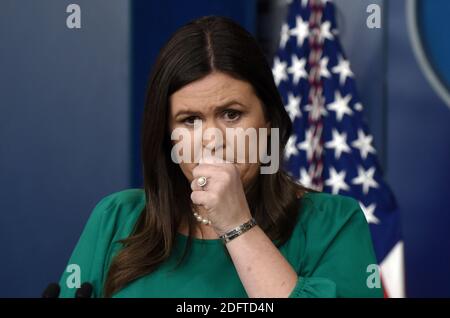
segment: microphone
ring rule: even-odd
[[[75,298],[91,298],[93,287],[90,283],[86,282],[85,282],[77,289],[75,294]]]
[[[56,283],[50,283],[46,288],[42,294],[42,298],[58,298],[60,291],[60,286]]]

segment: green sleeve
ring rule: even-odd
[[[377,264],[373,248],[371,236],[365,216],[356,200],[342,196],[320,195],[327,200],[312,205],[304,224],[305,232],[306,248],[298,281],[290,296],[291,298],[302,297],[383,297],[383,291],[378,273],[373,270],[373,264]],[[374,279],[380,283],[379,287],[373,285]]]
[[[112,240],[114,219],[109,211],[113,208],[114,199],[114,195],[109,195],[101,200],[94,208],[82,233],[59,282],[61,289],[60,298],[73,298],[75,293],[76,288],[67,281],[75,282],[73,274],[79,271],[72,269],[68,272],[69,266],[75,266],[79,268],[80,279],[80,283],[89,282],[93,287],[92,297],[100,297],[102,293],[102,289],[104,277],[104,270],[106,262],[106,258]]]
[[[336,284],[332,281],[328,279],[320,277],[299,277],[296,285],[294,289],[290,294],[289,298],[336,298]]]

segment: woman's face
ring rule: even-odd
[[[169,126],[171,132],[177,128],[183,128],[190,134],[191,154],[194,155],[194,130],[197,135],[203,133],[206,129],[213,128],[222,133],[223,138],[222,142],[211,136],[201,141],[202,151],[207,149],[213,154],[221,148],[225,159],[226,148],[230,147],[230,143],[234,142],[234,154],[232,159],[226,157],[230,161],[238,168],[244,186],[248,184],[259,172],[260,163],[249,159],[249,151],[253,151],[250,144],[250,138],[245,138],[245,142],[239,145],[236,138],[227,138],[226,128],[241,128],[245,131],[249,128],[253,128],[258,132],[260,128],[270,129],[270,124],[265,118],[262,104],[249,83],[234,78],[224,73],[214,72],[199,80],[191,83],[181,88],[170,96],[170,103]],[[192,171],[197,164],[193,157],[189,162],[181,162],[179,166],[190,183],[193,179]],[[238,151],[244,151],[238,146],[245,148],[245,160],[236,160]],[[180,141],[174,140],[174,144]]]

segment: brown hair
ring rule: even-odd
[[[270,66],[254,38],[243,28],[228,18],[213,16],[207,16],[193,21],[182,27],[174,34],[162,49],[153,68],[148,85],[142,127],[142,143],[141,147],[146,205],[139,218],[131,235],[122,241],[123,247],[112,261],[104,286],[104,296],[109,297],[132,281],[152,272],[171,255],[178,228],[182,221],[187,221],[191,237],[196,224],[191,212],[193,207],[190,198],[190,186],[179,166],[170,160],[171,142],[168,128],[169,96],[184,86],[200,79],[214,71],[222,72],[251,84],[255,92],[262,102],[265,114],[270,119],[271,127],[280,129],[280,155],[291,133],[291,121],[284,108],[280,95],[274,82]],[[271,239],[276,240],[280,246],[291,236],[300,207],[298,197],[307,190],[292,180],[281,168],[277,173],[269,175],[259,175],[252,185],[245,189],[248,203],[253,216],[259,225]],[[185,248],[185,256],[191,244],[190,238]]]

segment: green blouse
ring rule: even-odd
[[[294,298],[309,297],[383,297],[383,288],[369,288],[367,282],[372,272],[368,271],[368,266],[376,263],[369,228],[364,215],[357,202],[353,199],[343,196],[320,193],[307,193],[302,199],[300,215],[290,239],[278,249],[299,275],[298,282],[290,296]],[[112,297],[217,297],[221,298],[248,297],[231,260],[220,240],[204,240],[194,238],[190,253],[180,266],[175,269],[188,237],[177,233],[175,246],[172,254],[166,262],[159,266],[157,270],[132,282],[116,293]],[[143,189],[129,189],[106,196],[95,207],[68,262],[79,266],[81,282],[90,282],[93,286],[93,297],[101,297],[104,282],[113,256],[120,250],[121,246],[117,241],[129,236],[137,219],[145,204],[145,197]],[[73,271],[64,271],[60,281],[61,290],[60,297],[74,297],[75,288],[69,288],[67,282],[73,278]]]

